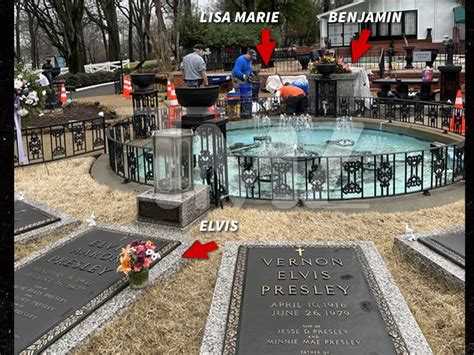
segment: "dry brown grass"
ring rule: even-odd
[[[31,254],[32,253],[44,248],[60,238],[65,236],[71,233],[75,230],[80,227],[76,225],[63,228],[59,231],[54,231],[54,232],[43,235],[34,241],[30,241],[24,244],[16,244],[14,252],[14,260],[15,262]]]
[[[405,222],[409,222],[416,232],[464,224],[464,202],[460,201],[446,206],[414,212],[384,214],[372,212],[351,215],[334,212],[289,211],[267,211],[248,209],[227,208],[212,211],[207,218],[211,220],[234,219],[239,221],[240,227],[238,233],[199,233],[196,228],[191,233],[201,240],[215,240],[221,245],[228,240],[372,240],[377,246],[423,332],[436,354],[464,354],[464,293],[450,290],[445,284],[427,275],[402,257],[393,246],[393,237],[403,232]],[[199,349],[222,253],[220,250],[211,254],[210,260],[192,262],[180,272],[166,281],[156,285],[127,312],[121,317],[93,335],[89,341],[76,351],[81,354],[100,353],[125,353],[196,354]],[[80,218],[92,211],[101,222],[127,224],[135,218],[135,195],[112,190],[95,182],[88,173],[93,158],[79,158],[48,165],[49,176],[43,166],[31,167],[16,171],[16,189],[25,191],[32,197]]]
[[[25,191],[28,196],[82,220],[94,213],[98,221],[126,225],[135,219],[135,200],[136,196],[132,193],[127,193],[113,190],[106,186],[98,183],[90,176],[89,171],[96,158],[90,157],[74,158],[56,162],[15,169],[15,191]]]

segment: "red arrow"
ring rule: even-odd
[[[354,40],[354,38],[351,42],[351,46],[352,62],[353,63],[357,62],[364,53],[370,48],[371,48],[371,44],[367,43],[367,41],[371,33],[371,30],[365,29],[363,29],[359,37],[359,40]]]
[[[208,257],[207,253],[208,253],[214,250],[218,249],[218,247],[217,243],[213,241],[203,244],[201,244],[198,240],[193,243],[193,245],[183,254],[182,258],[195,258],[208,259]]]
[[[270,29],[262,29],[261,34],[261,44],[257,44],[257,50],[262,58],[263,61],[266,66],[269,62],[274,50],[276,45],[276,41],[270,41],[270,38],[271,34]]]

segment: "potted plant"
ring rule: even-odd
[[[159,253],[155,251],[157,247],[150,241],[136,240],[129,244],[123,249],[120,258],[120,264],[117,269],[117,272],[121,272],[125,273],[129,281],[130,288],[137,289],[143,288],[148,285],[149,275],[149,268],[152,262],[160,258]]]
[[[338,74],[351,73],[351,70],[348,64],[344,63],[341,58],[337,59],[330,55],[325,55],[318,60],[312,63],[310,69],[310,74],[321,74],[324,76],[328,76],[331,74],[336,73]]]

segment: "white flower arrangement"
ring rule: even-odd
[[[24,117],[36,112],[40,112],[43,106],[42,98],[46,96],[47,91],[41,88],[44,84],[40,83],[40,76],[37,74],[29,71],[20,65],[15,69],[14,88],[14,104],[18,114],[22,117]]]

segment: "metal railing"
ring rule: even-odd
[[[95,152],[106,152],[105,131],[105,120],[102,116],[98,118],[88,119],[71,122],[63,124],[52,125],[22,129],[23,148],[27,155],[28,159],[28,164],[20,165],[18,157],[18,144],[16,130],[14,136],[15,141],[14,148],[14,163],[15,167],[48,162]]]
[[[253,63],[254,70],[257,70],[262,73],[271,72],[292,72],[306,70],[300,61],[301,57],[306,57],[308,58],[305,62],[307,66],[308,60],[309,60],[309,55],[298,55],[294,49],[287,49],[277,48],[274,53],[268,65],[265,65],[262,61],[260,57],[255,61]],[[216,53],[212,53],[205,57],[206,63],[206,67],[208,71],[232,71],[234,65],[236,60],[240,54]]]
[[[142,115],[137,115],[123,119],[109,126],[106,134],[109,158],[109,164],[112,170],[127,181],[131,181],[143,184],[153,185],[153,149],[146,146],[146,140],[151,138],[152,132],[162,127],[172,128],[172,120],[170,120],[169,111],[166,107],[158,110],[158,116]],[[174,119],[179,119],[181,116],[181,110],[174,111]]]
[[[369,49],[356,63],[352,63],[350,48],[338,48],[334,50],[336,57],[340,58],[351,66],[371,70],[379,70],[379,66],[381,51],[380,49]],[[389,71],[397,71],[404,70],[406,66],[405,51],[402,49],[398,49],[392,57],[391,68],[389,62],[389,57],[386,49],[384,52],[384,69],[386,74]],[[435,70],[440,66],[445,65],[446,57],[446,53],[438,53],[432,66]],[[465,54],[453,54],[453,64],[462,66],[463,70],[465,67]],[[412,62],[413,69],[422,70],[426,67],[426,62]]]
[[[340,116],[351,116],[382,119],[399,122],[425,126],[442,130],[445,132],[451,132],[461,135],[465,134],[463,125],[464,119],[464,110],[456,108],[451,104],[442,102],[413,100],[395,99],[372,97],[338,97],[336,101],[337,103],[335,112]]]
[[[305,55],[297,53],[295,49],[280,49],[275,50],[269,65],[264,65],[259,57],[253,64],[254,69],[264,73],[269,72],[289,73],[303,71],[307,70],[307,67],[302,65],[308,61],[304,57],[309,58],[309,54]],[[356,63],[352,63],[350,47],[345,48],[336,48],[329,50],[338,58],[342,58],[343,62],[347,63],[351,66],[375,71],[379,69],[379,65],[381,52],[380,49],[369,49]],[[217,53],[212,53],[206,57],[206,65],[208,71],[231,71],[236,60],[239,54]],[[405,50],[398,48],[392,58],[391,66],[390,68],[389,59],[386,48],[384,56],[384,68],[386,74],[389,71],[397,71],[404,70],[406,65]],[[435,70],[440,66],[445,65],[446,57],[446,53],[438,53],[436,58],[432,65]],[[453,64],[462,66],[463,70],[465,67],[465,54],[454,54],[453,59]],[[413,69],[422,70],[426,67],[426,62],[413,62]]]
[[[229,195],[233,196],[252,199],[305,200],[331,200],[358,199],[400,195],[434,189],[452,184],[464,178],[464,141],[421,150],[376,154],[364,154],[345,156],[281,157],[271,156],[245,155],[236,152],[228,154]],[[451,105],[440,103],[372,98],[354,98],[342,97],[338,99],[337,116],[350,115],[419,125],[463,135],[460,112]],[[109,127],[107,133],[110,167],[118,175],[127,180],[149,185],[153,185],[153,149],[141,140],[150,137],[153,127],[159,127],[159,122],[142,117],[134,117],[125,119]],[[275,103],[269,99],[260,99],[259,114],[275,113]],[[164,126],[169,126],[168,111],[163,109],[159,118]],[[199,152],[194,159],[195,169],[198,160]],[[224,106],[226,102],[219,102]]]
[[[238,172],[230,181],[229,191],[231,196],[254,199],[291,200],[338,200],[371,198],[400,195],[430,190],[449,185],[464,178],[464,142],[427,149],[407,152],[346,156],[316,157],[308,158],[300,157],[232,156],[228,156],[229,171]]]

